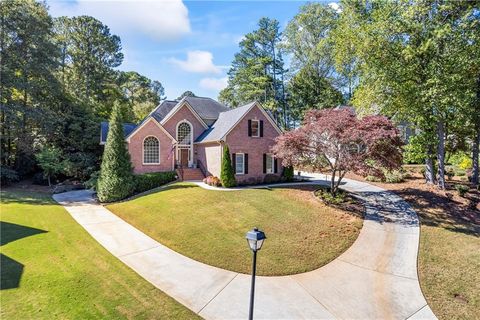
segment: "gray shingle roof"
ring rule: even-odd
[[[201,119],[217,119],[220,112],[231,110],[220,103],[210,98],[202,97],[185,97],[179,101],[165,100],[158,106],[153,110],[149,116],[153,116],[159,123],[166,117],[170,115],[168,114],[178,105],[179,105],[185,101],[195,110]]]
[[[198,114],[202,119],[218,119],[220,113],[230,110],[229,108],[218,102],[210,98],[200,97],[184,97],[185,101],[187,101]]]
[[[100,136],[101,140],[100,141],[101,143],[105,143],[107,138],[109,127],[109,122],[101,122],[101,132]],[[136,124],[128,123],[124,123],[123,126],[124,132],[124,136],[127,137],[137,126]]]
[[[220,113],[218,119],[210,128],[206,130],[197,138],[195,142],[218,141],[222,139],[225,135],[242,117],[255,103],[255,101],[246,105]]]
[[[178,102],[176,101],[169,100],[165,100],[158,106],[152,111],[150,115],[152,116],[159,122],[173,109]]]
[[[248,112],[255,102],[233,109],[228,108],[216,101],[210,98],[198,97],[186,97],[179,101],[165,100],[158,106],[138,125],[127,123],[123,124],[125,137],[128,137],[136,128],[140,126],[151,117],[160,122],[168,116],[177,105],[179,105],[185,101],[189,103],[202,119],[217,119],[214,123],[199,136],[195,142],[217,141],[221,140],[230,129]],[[101,143],[105,143],[108,132],[108,122],[101,122]]]

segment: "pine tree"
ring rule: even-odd
[[[109,125],[109,129],[101,166],[101,170],[98,185],[98,197],[101,202],[110,202],[120,200],[128,196],[133,192],[134,186],[134,180],[130,158],[125,142],[121,114],[121,108],[119,103],[115,103]]]
[[[234,169],[231,162],[230,153],[228,145],[225,145],[224,150],[222,161],[221,172],[221,181],[223,186],[227,188],[236,186],[236,182],[234,174]]]

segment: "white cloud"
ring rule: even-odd
[[[338,3],[334,2],[330,2],[332,3],[328,3],[328,7],[329,6],[338,13],[342,12],[342,11]]]
[[[197,73],[214,73],[219,74],[224,67],[215,65],[213,62],[213,56],[211,52],[207,51],[194,50],[187,53],[187,60],[181,60],[174,58],[168,59],[171,63],[175,64],[185,71]]]
[[[89,15],[98,19],[111,28],[112,33],[121,35],[127,33],[133,34],[138,32],[146,34],[157,40],[169,40],[176,39],[191,32],[188,10],[181,0],[147,0],[135,1],[129,0],[99,1],[79,0],[75,3],[63,1],[51,1],[50,6],[50,11],[53,16],[68,16]]]
[[[228,77],[224,77],[220,78],[204,78],[200,80],[199,85],[201,88],[209,90],[214,90],[219,91],[223,89],[227,86],[228,82]]]

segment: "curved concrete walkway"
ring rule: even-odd
[[[345,178],[343,189],[357,193],[366,203],[366,215],[363,227],[357,240],[346,252],[325,266],[313,271],[297,275],[277,277],[257,277],[254,318],[273,319],[436,319],[428,306],[420,289],[417,273],[417,255],[419,239],[419,223],[416,213],[399,197],[378,187]],[[154,240],[121,219],[93,200],[91,192],[83,190],[54,195],[54,199],[65,207],[75,220],[109,251],[147,280],[201,316],[208,319],[245,319],[248,315],[250,276],[221,269],[198,262],[173,251]],[[310,175],[311,183],[319,184],[326,183],[325,175]]]

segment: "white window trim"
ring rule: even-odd
[[[184,120],[178,122],[176,126],[176,140],[178,144],[178,145],[185,146],[189,146],[193,145],[194,141],[193,140],[194,134],[193,134],[194,129],[193,126],[188,120],[184,119]],[[190,145],[186,144],[180,144],[179,138],[178,135],[178,130],[179,126],[183,123],[187,123],[190,127],[190,139],[191,143]]]
[[[269,168],[268,169],[267,162],[266,160],[266,174],[273,174],[275,171],[275,159],[273,155],[274,154],[266,154],[266,157],[270,157],[272,161],[271,162],[271,168]],[[270,171],[268,170],[270,169]]]
[[[256,119],[251,119],[251,124],[253,124],[253,122],[257,122],[257,135],[254,135],[253,132],[253,127],[250,128],[251,133],[251,137],[256,137],[256,138],[260,137],[260,120]]]
[[[157,137],[153,135],[149,135],[144,138],[142,142],[142,165],[157,165],[161,164],[160,158],[161,154],[161,150],[160,141]],[[159,162],[155,163],[145,163],[145,158],[144,147],[145,147],[144,143],[147,138],[150,138],[148,137],[152,137],[158,140],[158,156]]]
[[[236,153],[235,156],[235,175],[244,175],[245,173],[245,154],[243,153]],[[237,165],[238,161],[237,160],[237,156],[238,156],[241,155],[242,157],[242,170],[241,172],[237,172]]]
[[[177,144],[176,158],[180,160],[180,149],[188,149],[188,166],[191,166],[193,163],[193,150],[194,138],[193,140],[194,134],[194,128],[191,122],[186,119],[183,119],[177,123],[175,131]],[[190,145],[186,144],[181,144],[179,143],[178,130],[179,126],[183,123],[185,123],[189,124],[190,128],[190,139],[191,143]]]

